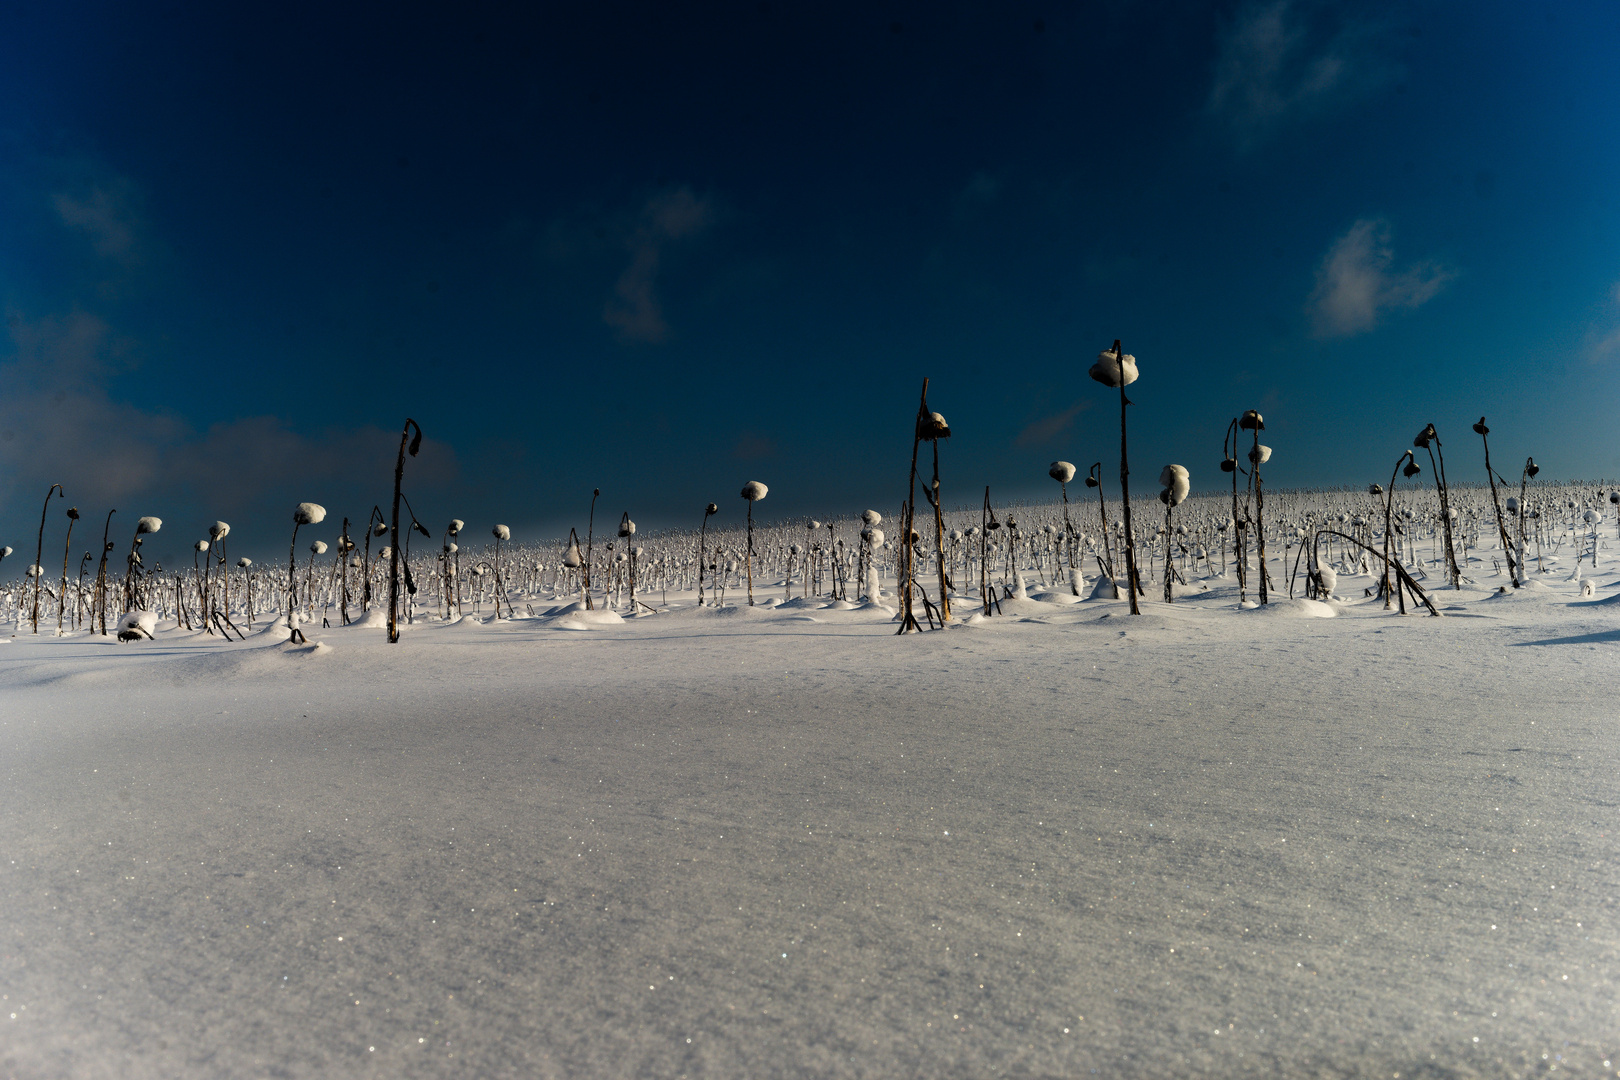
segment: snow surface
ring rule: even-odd
[[[801,599],[773,608],[675,606],[641,619],[575,609],[513,620],[416,621],[390,646],[376,618],[287,646],[283,627],[230,643],[161,626],[154,643],[20,635],[0,657],[0,935],[0,1075],[23,1077],[1311,1076],[1482,1077],[1607,1074],[1620,1041],[1616,746],[1620,627],[1613,573],[1601,572],[1594,602],[1562,578],[1504,594],[1497,579],[1433,594],[1447,617],[1396,616],[1362,595],[1371,578],[1340,574],[1344,603],[1286,602],[1240,613],[1232,581],[1209,577],[1172,606],[1146,597],[1136,618],[1123,600],[1010,601],[986,620],[962,597],[949,630],[896,638],[889,608]]]

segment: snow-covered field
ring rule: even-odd
[[[1241,611],[1234,580],[1204,571],[1168,606],[1150,583],[1138,617],[1117,599],[1006,600],[1001,616],[899,638],[887,609],[772,597],[772,606],[699,608],[674,589],[659,614],[617,622],[558,616],[489,621],[419,619],[391,646],[375,619],[286,644],[284,627],[231,643],[162,625],[154,642],[22,634],[0,647],[0,1076],[9,1077],[884,1077],[1087,1076],[1489,1077],[1610,1074],[1620,1046],[1620,782],[1620,591],[1607,559],[1580,584],[1565,569],[1504,593],[1484,554],[1461,592],[1426,581],[1445,618],[1385,613],[1368,577],[1341,574],[1333,605],[1294,600]]]

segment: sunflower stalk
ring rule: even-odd
[[[41,593],[43,586],[42,556],[43,550],[43,534],[50,501],[53,496],[66,497],[61,484],[53,484],[47,493],[42,511],[37,550],[33,573],[35,585],[31,619],[33,632],[37,636],[40,613]]]
[[[407,418],[403,427],[394,480],[394,496],[390,526],[391,552],[389,579],[389,611],[387,629],[389,643],[396,643],[400,640],[398,626],[400,541],[399,528],[399,508],[404,465],[407,452],[413,457],[418,454],[423,435],[419,426],[412,418]]]

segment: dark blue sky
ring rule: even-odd
[[[826,515],[899,502],[920,380],[956,431],[943,456],[946,500],[1054,495],[1044,467],[1056,457],[1117,472],[1117,408],[1084,369],[1117,336],[1140,360],[1132,417],[1134,476],[1145,493],[1170,460],[1213,487],[1225,423],[1248,406],[1267,414],[1271,485],[1357,484],[1380,478],[1424,422],[1437,423],[1459,479],[1484,479],[1469,422],[1487,413],[1502,462],[1532,454],[1560,479],[1620,476],[1620,125],[1620,7],[1605,3],[906,4],[790,5],[749,4],[407,5],[10,5],[0,23],[0,492],[0,541],[31,553],[43,491],[56,480],[87,516],[159,514],[176,553],[224,517],[241,543],[271,552],[301,499],[360,520],[388,494],[401,421],[414,415],[428,436],[406,484],[423,518],[511,523],[519,540],[580,525],[594,485],[610,518],[627,509],[645,526],[695,525],[710,498],[731,513],[748,478],[772,486],[762,516]]]

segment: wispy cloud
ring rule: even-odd
[[[1003,183],[1001,179],[983,170],[974,173],[964,187],[959,190],[954,200],[953,216],[958,220],[965,219],[997,201],[1002,191]]]
[[[114,182],[77,193],[59,192],[53,194],[52,203],[63,224],[89,237],[98,255],[124,262],[136,261],[139,254],[137,242],[140,218],[134,207],[130,185],[123,182]]]
[[[1415,309],[1435,297],[1456,275],[1454,270],[1434,261],[1414,263],[1404,269],[1396,271],[1389,223],[1383,219],[1360,219],[1329,248],[1318,270],[1316,286],[1307,304],[1316,335],[1323,337],[1349,336],[1372,330],[1386,312],[1397,309]]]
[[[1605,363],[1620,360],[1620,282],[1610,288],[1607,305],[1588,330],[1585,350],[1588,360],[1594,363]]]
[[[63,483],[70,502],[99,514],[114,506],[124,513],[160,513],[175,501],[205,502],[215,516],[262,514],[267,504],[295,502],[355,488],[355,476],[388,476],[392,469],[400,435],[367,424],[311,434],[297,433],[276,417],[256,416],[219,423],[202,432],[176,414],[121,401],[108,390],[114,373],[127,367],[131,344],[99,317],[83,310],[31,320],[13,309],[5,321],[10,348],[0,347],[0,383],[9,389],[0,399],[0,509],[25,496],[31,500],[53,483]],[[459,470],[451,447],[428,440],[414,468],[418,489],[447,483]]]
[[[654,194],[642,207],[638,222],[627,240],[630,258],[603,309],[603,321],[616,329],[621,341],[657,344],[667,339],[670,332],[656,288],[663,253],[670,243],[698,236],[711,225],[715,215],[712,200],[696,196],[688,186]]]
[[[1015,444],[1020,447],[1037,446],[1052,443],[1069,430],[1078,416],[1089,407],[1090,403],[1083,398],[1061,412],[1036,419],[1027,424],[1016,437]]]
[[[1388,82],[1396,73],[1395,64],[1377,49],[1381,26],[1363,15],[1351,16],[1343,8],[1293,0],[1246,4],[1221,34],[1207,108],[1246,144],[1258,141],[1282,124],[1333,109]]]
[[[733,456],[741,460],[749,461],[772,457],[777,453],[777,447],[775,441],[767,436],[751,431],[744,431],[740,435],[733,449]]]

